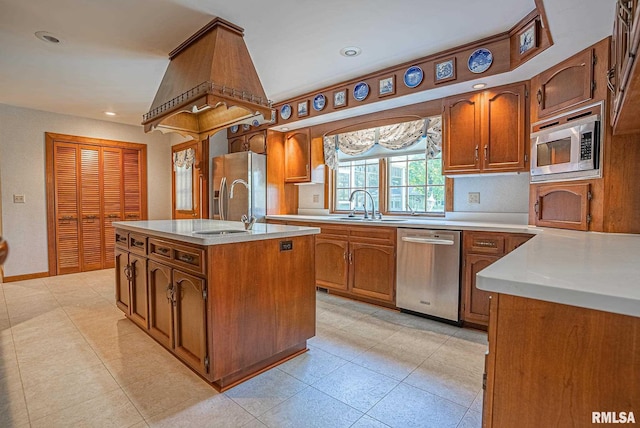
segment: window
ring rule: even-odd
[[[338,211],[349,211],[355,208],[362,213],[362,208],[366,201],[368,211],[371,209],[369,200],[365,201],[365,197],[369,198],[362,192],[357,193],[353,203],[349,201],[350,196],[352,192],[359,189],[368,191],[372,195],[375,207],[379,207],[379,196],[380,168],[378,159],[371,159],[346,162],[340,162],[335,175],[334,185],[334,209]]]
[[[189,211],[193,210],[193,167],[184,165],[182,166],[175,166],[175,209],[181,211]]]
[[[426,160],[426,153],[393,157],[387,159],[388,171],[388,201],[387,212],[394,213],[412,211],[423,213],[444,213],[445,178],[442,174],[442,160],[439,154],[437,158]]]
[[[334,211],[350,211],[354,209],[358,212],[363,212],[363,206],[366,197],[367,210],[370,210],[370,202],[367,197],[362,191],[356,194],[353,202],[348,201],[352,192],[359,189],[368,191],[373,197],[375,209],[388,214],[395,214],[413,212],[421,214],[444,214],[445,204],[445,178],[442,174],[442,161],[440,153],[436,158],[428,159],[425,153],[397,156],[384,159],[372,159],[343,162],[339,162],[333,181]],[[386,178],[381,172],[386,170]],[[380,195],[386,196],[381,201]]]

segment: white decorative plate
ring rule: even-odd
[[[355,85],[353,93],[354,98],[358,101],[360,101],[365,100],[369,93],[369,85],[364,82],[360,82]]]
[[[410,88],[414,88],[418,86],[422,82],[424,75],[423,71],[420,67],[416,66],[412,66],[407,69],[404,75],[403,79],[406,86]]]
[[[235,133],[239,130],[239,126],[237,125],[233,125],[230,129],[231,133]]]
[[[477,74],[482,73],[489,69],[493,61],[493,57],[491,51],[485,48],[481,48],[476,50],[469,56],[468,63],[468,67],[470,71]]]

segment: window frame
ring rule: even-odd
[[[388,163],[387,158],[378,158],[379,169],[378,186],[379,197],[378,201],[379,205],[378,209],[383,215],[394,216],[407,216],[429,218],[444,218],[447,211],[452,211],[453,180],[445,176],[444,191],[444,211],[440,213],[417,212],[413,214],[409,211],[397,211],[389,212],[388,206],[389,196],[388,176],[387,172],[388,168]],[[327,185],[327,189],[329,196],[329,212],[332,214],[347,214],[351,212],[350,210],[337,210],[335,204],[335,187],[337,170],[333,170],[329,175],[329,179]],[[363,210],[356,208],[355,213],[363,213]]]

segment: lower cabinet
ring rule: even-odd
[[[167,348],[171,350],[187,364],[199,372],[204,374],[208,373],[208,361],[206,341],[206,325],[207,321],[206,312],[206,280],[197,277],[154,261],[149,259],[148,266],[149,290],[149,334]]]
[[[395,229],[380,227],[342,227],[314,225],[321,228],[321,234],[316,236],[315,253],[316,286],[343,293],[355,298],[373,299],[385,303],[395,303]]]
[[[534,222],[536,226],[570,229],[585,231],[589,230],[589,224],[591,219],[590,212],[590,203],[592,196],[590,189],[590,183],[586,182],[579,183],[562,183],[540,184],[532,185],[532,191]]]
[[[489,307],[491,293],[476,288],[476,274],[533,237],[533,235],[496,232],[463,231],[463,273],[461,318],[467,323],[482,327],[487,327],[489,318]]]
[[[147,278],[147,259],[119,248],[115,248],[116,287],[116,303],[118,307],[130,317],[130,319],[146,330],[148,327],[148,301]]]

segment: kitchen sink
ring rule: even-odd
[[[223,229],[221,230],[206,230],[193,232],[194,234],[205,235],[222,235],[240,233],[246,233],[249,231],[243,230],[239,230]]]

